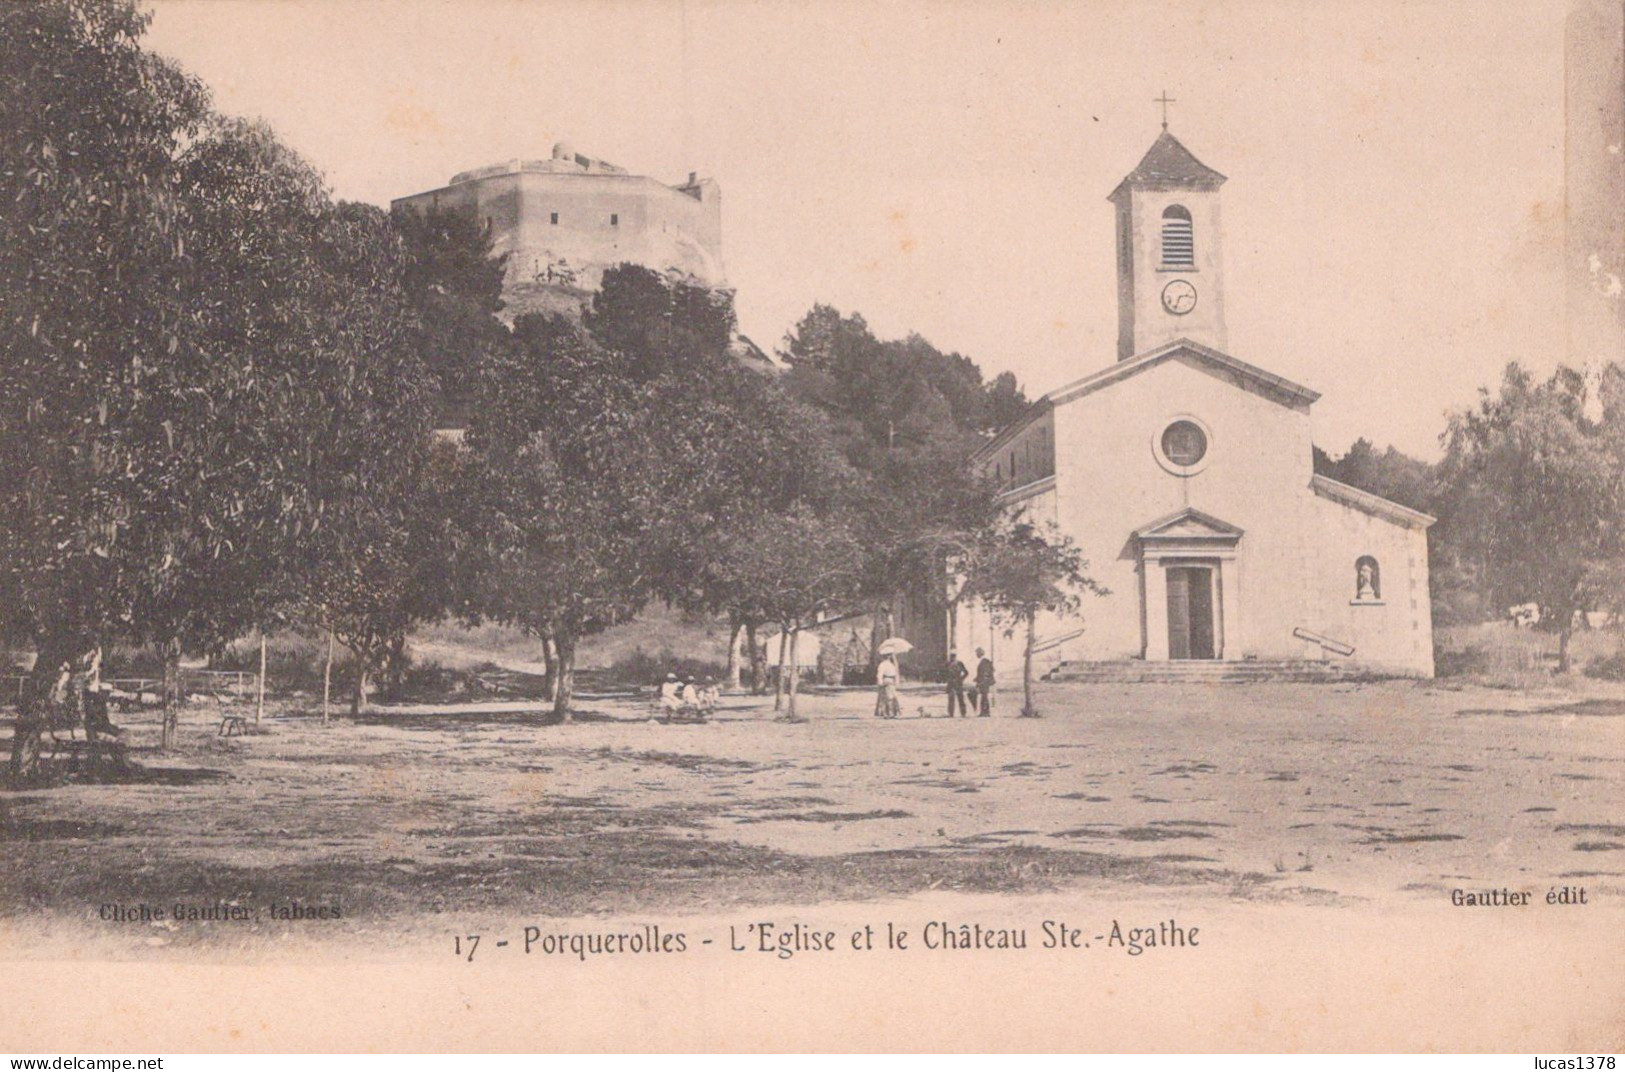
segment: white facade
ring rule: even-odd
[[[1217,177],[1165,132],[1142,164],[1112,195],[1119,219],[1120,328],[1139,350],[1100,371],[1045,395],[1024,420],[978,451],[973,464],[1004,487],[1007,504],[1036,521],[1053,523],[1084,551],[1091,576],[1111,591],[1102,598],[1086,596],[1079,619],[1040,621],[1039,640],[1046,666],[1065,660],[1338,660],[1378,672],[1433,675],[1426,515],[1313,474],[1311,408],[1319,395],[1222,352],[1223,299]],[[990,648],[1005,675],[1020,667],[1021,642],[1005,638],[981,608],[959,609],[957,649]],[[1189,237],[1175,228],[1176,254],[1195,247],[1177,271],[1165,270],[1152,226],[1173,204],[1192,225]],[[1165,301],[1161,292],[1176,278],[1195,304]]]

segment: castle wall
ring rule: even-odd
[[[546,306],[547,295],[537,290],[580,293],[598,288],[604,270],[619,263],[635,263],[661,272],[674,270],[711,287],[725,284],[721,255],[720,191],[713,180],[698,180],[678,189],[646,177],[613,172],[528,169],[518,165],[502,172],[487,168],[449,186],[396,200],[395,205],[427,211],[433,208],[469,210],[491,229],[495,253],[507,254],[511,314],[526,311],[533,305]]]

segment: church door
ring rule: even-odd
[[[1212,583],[1212,570],[1207,567],[1170,567],[1166,572],[1168,607],[1169,659],[1215,659]]]

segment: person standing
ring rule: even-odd
[[[875,716],[879,718],[894,719],[900,715],[900,702],[898,696],[898,687],[900,676],[897,664],[891,655],[886,655],[881,660],[876,669],[877,693]]]
[[[993,661],[986,656],[984,649],[976,648],[976,654],[979,660],[975,675],[975,679],[979,705],[979,717],[990,717],[993,700],[993,691],[996,679]]]
[[[964,687],[969,671],[963,661],[959,659],[956,652],[949,652],[946,670],[946,678],[948,709],[948,717],[953,718],[957,709],[959,717],[968,717],[968,712]]]

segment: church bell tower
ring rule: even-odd
[[[1165,117],[1161,133],[1137,167],[1125,177],[1108,198],[1115,205],[1119,316],[1118,361],[1127,360],[1182,336],[1221,351],[1227,346],[1223,306],[1222,239],[1218,192],[1226,177],[1201,163],[1168,131]]]

